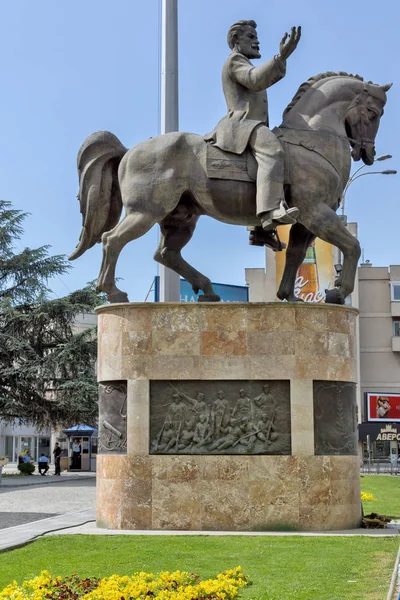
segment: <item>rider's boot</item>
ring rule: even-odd
[[[282,200],[278,208],[261,214],[260,216],[262,227],[265,231],[269,230],[274,229],[279,225],[292,224],[296,223],[298,217],[300,213],[299,209],[294,207],[290,209],[284,200]]]

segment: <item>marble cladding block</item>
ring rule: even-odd
[[[286,456],[158,456],[137,457],[126,455],[100,455],[98,459],[97,522],[99,526],[115,529],[150,530],[243,531],[272,530],[286,528],[295,530],[324,531],[354,528],[360,525],[361,511],[358,457],[318,456],[308,457]]]
[[[350,307],[315,304],[296,305],[288,303],[226,303],[222,304],[204,303],[126,303],[98,307],[99,328],[98,380],[102,381],[141,378],[158,379],[282,379],[286,378],[354,381],[356,370],[355,352],[356,310]]]

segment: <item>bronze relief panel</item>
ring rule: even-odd
[[[252,454],[286,455],[291,453],[290,414],[290,381],[249,381],[237,380],[235,381],[151,381],[150,386],[150,454],[205,454],[209,455]]]

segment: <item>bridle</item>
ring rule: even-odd
[[[375,141],[374,139],[367,137],[367,126],[370,121],[367,114],[368,102],[369,97],[378,97],[377,95],[373,94],[367,86],[368,84],[364,83],[364,87],[361,93],[356,96],[347,109],[345,116],[345,120],[349,111],[358,106],[359,108],[358,115],[359,113],[359,120],[352,124],[360,124],[360,130],[361,136],[357,139],[351,138],[350,136],[346,136],[353,147],[358,145],[361,149],[365,149],[366,145],[370,144],[374,145]]]

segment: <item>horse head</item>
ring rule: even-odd
[[[302,84],[283,114],[283,121],[282,126],[294,129],[328,130],[347,137],[352,148],[352,158],[356,161],[362,159],[367,166],[373,164],[375,153],[375,140],[386,99],[386,92],[390,89],[391,84],[381,86],[365,81],[358,75],[353,75],[341,71],[322,73],[311,78],[306,82]]]
[[[351,155],[354,161],[359,161],[361,158],[365,164],[369,166],[373,164],[375,155],[375,140],[386,101],[386,92],[391,88],[392,84],[388,84],[381,86],[364,82],[364,86],[362,90],[354,99],[349,106],[345,114],[345,125],[346,131],[352,150]]]

